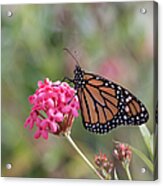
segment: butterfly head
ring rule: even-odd
[[[74,72],[74,78],[73,83],[74,81],[75,87],[76,89],[82,87],[83,78],[84,72],[79,65],[76,65]]]

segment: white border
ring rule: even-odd
[[[56,3],[63,3],[68,2],[70,3],[75,2],[75,3],[78,2],[78,3],[82,2],[80,3],[84,2],[82,3],[87,2],[129,2],[133,1],[134,3],[134,0],[39,0],[35,1],[37,0],[4,0],[4,1],[0,3],[1,4],[20,4],[24,3],[24,4],[28,3],[39,4]],[[136,1],[143,1],[141,0],[135,0]],[[151,1],[149,0],[143,0],[146,1]],[[159,2],[159,1],[161,2],[160,0],[156,1]]]
[[[162,37],[163,29],[163,21],[160,21],[161,20],[163,20],[163,1],[161,0],[156,0],[159,4],[159,113],[159,148],[159,178],[160,179],[155,182],[145,182],[135,181],[131,182],[127,181],[111,181],[91,180],[71,180],[51,179],[44,179],[18,178],[0,178],[0,184],[4,186],[10,185],[15,186],[28,186],[30,183],[30,186],[36,185],[43,186],[47,186],[51,185],[60,186],[74,186],[79,185],[77,186],[82,186],[85,184],[89,184],[89,186],[93,186],[95,185],[99,186],[113,184],[113,185],[118,184],[124,186],[132,184],[141,184],[150,186],[151,185],[155,184],[159,185],[163,185],[162,170],[163,172],[163,150],[162,146],[163,140],[163,115],[161,115],[163,99],[161,98],[163,94],[163,90],[161,86],[163,78],[163,73],[160,72],[163,71],[163,35]],[[49,1],[41,0],[38,1],[34,0],[5,0],[2,2],[0,2],[2,4],[18,4],[27,3],[42,4],[51,3],[72,2],[103,2],[107,0],[85,0],[81,1],[73,0],[47,0]],[[122,0],[113,0],[110,2],[116,2],[114,1],[122,2]]]

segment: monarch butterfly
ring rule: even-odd
[[[76,90],[80,105],[82,118],[84,127],[89,131],[94,133],[103,134],[108,132],[120,125],[140,125],[146,122],[149,117],[148,112],[143,103],[136,98],[133,94],[126,89],[119,85],[99,75],[91,73],[85,72],[80,66],[78,61],[68,49],[64,48],[72,57],[76,62],[76,66],[74,72],[74,79],[64,78],[73,83]]]

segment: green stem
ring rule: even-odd
[[[129,169],[129,165],[127,163],[127,165],[124,163],[122,163],[124,169],[125,169],[127,176],[129,180],[132,180],[131,174]]]
[[[86,157],[81,151],[75,143],[71,137],[70,134],[66,133],[65,132],[65,136],[66,138],[72,146],[78,153],[83,159],[86,163],[98,177],[102,180],[104,180],[104,179],[96,169],[93,165]]]

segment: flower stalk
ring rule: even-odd
[[[129,168],[129,164],[122,163],[122,165],[126,172],[127,176],[129,180],[132,180],[132,178]]]
[[[104,180],[104,179],[96,169],[93,165],[86,157],[83,153],[75,143],[71,137],[70,134],[70,132],[65,133],[64,135],[68,141],[71,145],[82,158],[85,162],[97,176],[102,180]]]
[[[114,154],[115,158],[119,160],[121,162],[122,166],[125,170],[128,178],[130,180],[132,180],[132,178],[129,168],[130,163],[132,156],[132,151],[129,145],[123,143],[117,142],[115,142]]]
[[[105,153],[104,155],[101,151],[99,154],[95,155],[94,161],[97,167],[97,169],[104,179],[109,180],[112,178],[111,173],[113,169],[114,166],[113,163],[109,158],[109,156],[108,158]]]

